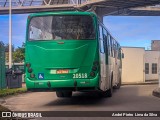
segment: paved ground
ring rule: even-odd
[[[160,98],[160,87],[158,86],[155,90],[154,88],[153,95]]]
[[[158,84],[153,84],[151,85],[128,85],[122,86],[120,90],[115,90],[112,98],[99,98],[97,94],[91,93],[77,93],[79,92],[74,93],[72,98],[57,98],[55,93],[53,92],[27,93],[11,97],[6,98],[5,100],[6,102],[2,104],[6,106],[9,108],[14,111],[144,111],[160,111],[160,98],[158,98],[154,96],[152,96],[152,92],[157,86],[158,88]],[[160,119],[160,118],[154,118],[154,120],[159,119]],[[117,120],[119,119],[115,118],[113,118]],[[62,118],[58,118],[56,119],[60,119]],[[151,118],[147,118],[148,120]]]

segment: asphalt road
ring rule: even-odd
[[[150,85],[127,85],[123,86],[118,90],[114,90],[113,96],[110,98],[99,98],[97,94],[95,93],[82,93],[76,92],[74,93],[72,98],[57,98],[55,93],[53,92],[36,92],[26,93],[19,95],[6,98],[5,99],[5,103],[2,104],[6,106],[6,107],[14,111],[160,111],[160,98],[158,98],[154,96],[152,96],[152,92],[157,86],[158,88],[158,84]],[[154,120],[159,119],[160,119],[160,118],[154,118]],[[150,117],[145,119],[150,120]],[[113,118],[117,120],[119,119],[117,118]],[[63,119],[61,118],[56,118],[59,119]],[[127,119],[123,118],[123,120]],[[102,119],[101,117],[99,120]],[[142,119],[141,117],[140,120]]]

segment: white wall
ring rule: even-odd
[[[145,50],[144,48],[128,47],[122,47],[123,52],[124,54],[124,58],[122,60],[122,83],[133,83],[144,82],[144,76],[145,78],[144,69],[144,58]]]
[[[149,74],[145,74],[145,79],[148,80],[158,80],[158,70],[159,66],[158,65],[158,61],[160,53],[159,51],[145,51],[145,57],[144,57],[145,59],[145,63],[149,63]],[[152,74],[152,63],[157,63],[157,74]]]

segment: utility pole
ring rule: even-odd
[[[9,68],[12,68],[12,4],[11,0],[9,0]]]

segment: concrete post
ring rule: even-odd
[[[96,13],[100,21],[103,23],[103,10],[100,8],[96,8],[95,14]]]
[[[9,2],[9,68],[13,67],[12,66],[12,4],[11,0]]]

